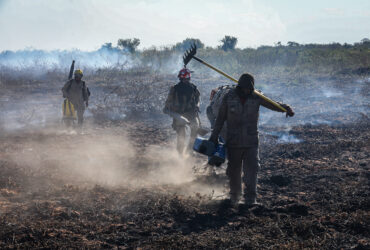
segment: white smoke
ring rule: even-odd
[[[103,47],[98,50],[90,52],[86,52],[78,50],[64,51],[57,50],[49,51],[27,49],[14,52],[12,51],[5,51],[0,54],[0,66],[19,70],[28,69],[33,69],[48,70],[57,69],[62,70],[69,69],[72,60],[76,60],[75,68],[93,68],[91,69],[117,67],[123,69],[128,69],[134,66],[134,61],[129,53],[121,50]]]

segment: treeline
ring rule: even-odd
[[[261,46],[257,48],[236,48],[238,38],[230,36],[224,36],[217,47],[206,46],[200,39],[188,38],[171,46],[153,47],[139,50],[140,40],[136,38],[128,39],[118,39],[117,44],[105,43],[97,51],[85,52],[79,50],[65,51],[44,51],[40,50],[6,51],[0,53],[0,65],[24,68],[29,64],[33,67],[48,66],[68,68],[72,59],[76,59],[82,68],[99,69],[109,68],[124,71],[140,68],[146,70],[153,70],[173,74],[182,66],[182,55],[194,43],[198,49],[197,56],[230,74],[237,76],[244,72],[250,72],[254,74],[268,74],[287,75],[292,74],[305,76],[310,75],[355,74],[370,74],[370,40],[365,38],[355,44],[342,44],[338,43],[324,44],[301,44],[291,41],[286,44],[278,42],[273,46]],[[197,62],[192,61],[188,67],[197,72],[206,74],[210,72],[208,68],[199,66]]]
[[[310,74],[322,75],[343,73],[347,74],[351,73],[356,74],[370,74],[370,40],[366,38],[357,43],[351,44],[329,43],[331,44],[301,44],[291,41],[284,45],[279,41],[273,46],[261,46],[257,48],[236,48],[237,42],[237,38],[230,36],[226,36],[220,40],[221,44],[215,48],[206,46],[199,39],[189,38],[174,45],[160,48],[154,47],[140,51],[136,49],[140,43],[140,39],[120,39],[116,48],[125,51],[129,51],[139,57],[144,64],[157,69],[166,64],[166,62],[173,60],[174,54],[181,59],[181,55],[194,43],[198,49],[197,55],[215,66],[220,68],[231,74],[238,75],[246,71],[257,73],[268,73],[287,74],[292,73],[305,75]],[[197,71],[205,72],[210,70],[208,68],[196,66]],[[190,64],[189,67],[195,67],[195,65]]]

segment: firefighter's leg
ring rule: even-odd
[[[67,127],[71,127],[72,123],[72,119],[68,117],[69,118],[64,118],[63,120],[66,126]]]
[[[237,148],[228,148],[228,164],[227,168],[226,173],[229,179],[230,191],[230,197],[232,201],[234,200],[238,201],[240,198],[242,189],[241,176],[241,170],[243,155],[243,149]]]
[[[257,194],[257,178],[259,167],[259,152],[258,147],[251,147],[246,150],[246,154],[243,158],[243,174],[244,174],[243,178],[244,186],[245,186],[244,195],[246,203],[253,204],[257,203],[256,202]]]
[[[71,106],[70,102],[66,99],[64,99],[62,108],[63,110],[63,123],[67,126],[65,127],[70,127],[71,125],[71,110],[70,106]]]
[[[187,150],[188,152],[192,152],[194,142],[197,136],[198,131],[199,127],[199,122],[198,118],[195,118],[195,119],[191,121],[190,128],[190,136],[189,141],[187,146]]]
[[[78,126],[82,126],[84,119],[84,117],[83,117],[85,109],[82,107],[78,107],[77,110]]]
[[[177,150],[179,154],[183,154],[184,153],[185,143],[185,139],[186,133],[185,126],[178,126],[176,127],[177,139]]]

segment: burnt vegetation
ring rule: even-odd
[[[61,123],[61,99],[60,89],[67,77],[67,70],[48,68],[40,74],[37,68],[13,68],[1,66],[0,74],[0,248],[55,248],[184,249],[262,249],[266,248],[289,249],[311,248],[322,249],[369,249],[370,218],[369,181],[370,177],[369,118],[369,44],[366,40],[354,45],[302,45],[291,42],[287,45],[266,46],[255,49],[237,49],[226,50],[204,47],[198,51],[200,57],[236,76],[246,70],[255,75],[257,88],[278,101],[283,100],[295,107],[296,116],[288,120],[279,113],[261,110],[260,133],[260,150],[261,166],[258,188],[260,205],[251,207],[243,205],[232,209],[226,201],[227,189],[225,166],[209,171],[204,166],[205,158],[197,155],[181,168],[190,168],[191,177],[182,175],[176,167],[180,164],[171,154],[174,137],[170,119],[161,112],[169,87],[177,81],[176,74],[166,68],[163,73],[150,65],[160,62],[164,69],[183,47],[137,50],[135,40],[130,40],[135,49],[129,62],[124,65],[84,69],[84,77],[92,93],[84,133],[67,130]],[[204,113],[211,89],[230,82],[192,64],[196,68],[192,78],[202,93],[201,118],[204,126],[209,126]],[[120,48],[107,44],[105,50],[115,49],[123,53]]]

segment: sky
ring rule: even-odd
[[[284,44],[289,41],[293,41],[304,44],[311,43],[330,43],[334,42],[347,43],[359,42],[362,38],[370,38],[370,0],[221,0],[115,0],[0,0],[0,51],[9,50],[35,49],[52,50],[59,49],[63,50],[78,49],[85,51],[97,50],[102,44],[110,42],[116,45],[118,38],[139,38],[141,42],[140,49],[158,46],[172,45],[187,38],[197,38],[207,45],[214,47],[220,44],[220,40],[227,34],[238,38],[237,47],[242,48],[264,45],[273,45],[280,40]]]

